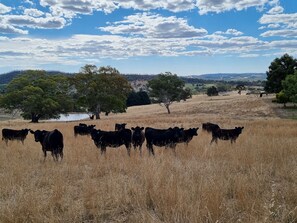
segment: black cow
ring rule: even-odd
[[[192,140],[193,137],[198,135],[197,130],[198,132],[199,127],[195,128],[190,128],[183,131],[183,136],[180,141],[181,142],[185,143],[188,147],[188,143]]]
[[[94,129],[95,125],[87,125],[83,123],[79,123],[79,125],[78,126],[74,126],[74,136],[77,137],[77,135],[90,135],[92,130]]]
[[[30,129],[25,128],[27,129],[16,130],[4,128],[3,130],[2,128],[2,140],[4,140],[7,146],[8,142],[8,140],[17,140],[22,142],[23,145],[27,135],[30,130]]]
[[[236,142],[236,140],[241,133],[244,128],[245,127],[236,127],[233,129],[222,129],[218,128],[212,131],[212,138],[211,143],[215,141],[217,144],[217,140],[219,139],[224,140],[229,140],[232,142],[230,143]]]
[[[207,122],[208,123],[204,123],[203,122],[202,127],[203,130],[209,132],[207,133],[212,133],[214,129],[215,130],[219,128],[220,128],[219,125],[213,123]]]
[[[133,128],[135,127],[130,128],[132,129],[132,144],[134,148],[135,151],[137,147],[139,147],[140,155],[142,155],[142,144],[143,144],[145,140],[145,136],[143,131],[144,129],[144,127],[142,127],[137,126],[137,127]]]
[[[165,148],[169,147],[173,149],[173,150],[175,154],[175,148],[177,143],[181,141],[183,136],[183,128],[176,127],[167,129],[156,129],[148,127],[146,128],[145,129],[145,136],[147,144],[147,148],[149,152],[149,156],[150,154],[154,155],[154,152],[153,145],[160,147],[166,146],[165,147]]]
[[[126,123],[121,123],[123,124],[116,123],[115,126],[115,131],[119,131],[119,130],[127,128],[126,127]]]
[[[36,142],[40,142],[41,146],[42,144],[42,149],[44,153],[44,160],[46,159],[47,151],[50,151],[55,161],[59,161],[58,160],[59,155],[62,161],[63,157],[63,149],[64,145],[63,140],[63,136],[61,132],[58,130],[56,129],[52,131],[40,130],[33,131],[32,129],[30,132],[35,135],[34,136]]]
[[[101,154],[106,154],[106,147],[118,147],[122,145],[125,145],[128,155],[130,156],[131,143],[132,139],[132,131],[129,129],[124,129],[117,131],[105,131],[93,129],[91,132],[91,136],[93,141],[97,148],[100,148],[101,152]]]

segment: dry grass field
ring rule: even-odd
[[[108,148],[106,156],[101,156],[90,137],[84,136],[73,137],[73,126],[80,122],[44,122],[33,124],[23,120],[1,121],[0,128],[11,128],[18,129],[25,128],[51,130],[57,128],[64,134],[64,161],[55,163],[49,153],[44,163],[40,144],[33,141],[33,135],[29,134],[23,145],[15,141],[9,141],[7,147],[3,141],[0,142],[0,222],[52,222],[72,222],[210,222],[279,222],[290,223],[297,222],[297,121],[279,118],[269,98],[233,94],[235,95],[213,97],[195,96],[189,101],[176,103],[171,106],[172,115],[166,114],[166,109],[158,105],[152,105],[129,108],[125,114],[112,114],[99,120],[86,120],[85,123],[96,124],[97,129],[112,130],[115,123],[127,123],[127,127],[140,126],[162,128],[177,126],[186,128],[199,127],[198,134],[187,147],[180,143],[176,149],[176,157],[170,149],[155,147],[156,157],[149,156],[144,143],[142,158],[137,151],[132,151],[129,158],[124,147],[116,148]],[[210,145],[211,135],[201,130],[202,122],[217,122],[222,128],[245,127],[235,144],[225,141]]]

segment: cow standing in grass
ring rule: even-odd
[[[30,129],[25,128],[27,129],[16,130],[4,128],[3,130],[2,128],[2,140],[5,141],[6,145],[8,145],[8,140],[10,140],[12,141],[14,140],[21,141],[23,145],[26,138]]]
[[[233,129],[224,129],[218,128],[212,131],[212,136],[211,145],[213,141],[217,143],[218,139],[223,140],[230,140],[231,142],[231,144],[236,142],[236,140],[242,132],[242,130],[245,128],[243,127],[236,127]]]
[[[175,150],[177,143],[181,141],[183,136],[183,128],[176,127],[172,128],[164,129],[156,129],[148,127],[146,128],[145,129],[145,136],[147,144],[147,148],[149,152],[149,156],[150,154],[154,155],[154,151],[153,146],[154,145],[159,147],[172,148],[175,154],[176,154]]]
[[[94,129],[95,125],[87,125],[83,123],[79,123],[79,125],[78,126],[74,126],[74,136],[77,137],[77,135],[90,135],[92,130]]]
[[[186,145],[187,147],[188,145],[188,144],[193,138],[193,137],[198,135],[197,130],[198,132],[199,127],[195,128],[190,128],[183,131],[183,135],[179,142],[181,143],[185,143]]]
[[[132,144],[134,148],[135,151],[137,147],[139,147],[140,155],[141,157],[142,155],[142,146],[145,140],[144,129],[144,127],[142,127],[137,126],[137,127],[133,128],[135,127],[130,128],[132,129]]]
[[[35,141],[40,143],[42,147],[42,150],[44,154],[44,162],[45,160],[47,155],[47,151],[50,151],[55,161],[58,161],[59,156],[62,161],[63,157],[63,149],[64,145],[63,140],[63,134],[58,130],[56,129],[52,131],[40,130],[35,130],[37,131],[30,130],[31,133],[34,134]]]
[[[106,148],[109,147],[118,147],[122,145],[125,145],[128,155],[130,156],[131,143],[132,137],[132,133],[130,129],[124,129],[117,131],[105,131],[93,129],[91,133],[91,136],[93,141],[97,148],[100,148],[101,152],[101,154],[106,154]]]

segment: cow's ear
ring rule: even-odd
[[[139,128],[142,130],[144,130],[144,127]]]
[[[30,129],[30,133],[34,134],[35,132],[34,131]]]
[[[134,127],[131,128],[134,132],[135,128]]]

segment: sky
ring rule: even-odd
[[[297,0],[0,0],[0,74],[16,70],[35,69],[69,72],[79,72],[80,68],[87,64],[102,66],[111,66],[126,74],[157,74],[165,72],[171,72],[179,76],[215,73],[265,73],[274,59],[280,57],[286,53],[297,59]]]

